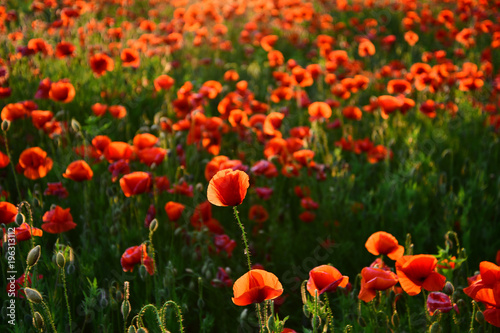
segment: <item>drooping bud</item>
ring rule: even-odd
[[[150,232],[154,232],[156,231],[158,227],[158,223],[157,219],[153,219],[151,222],[151,223],[149,227]]]
[[[33,319],[33,324],[37,330],[42,331],[43,331],[44,325],[44,320],[40,313],[35,311]]]
[[[15,218],[15,223],[19,226],[21,226],[25,221],[25,217],[22,213],[18,213]]]
[[[40,293],[35,289],[30,288],[26,287],[24,289],[27,299],[31,302],[37,304],[41,303],[43,300],[43,299]]]
[[[40,257],[41,253],[41,249],[40,245],[35,246],[37,247],[32,248],[28,254],[27,259],[27,264],[29,267],[33,267],[36,264]]]

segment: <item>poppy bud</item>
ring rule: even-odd
[[[430,326],[429,331],[429,333],[438,333],[442,331],[441,329],[441,325],[437,322],[435,322]]]
[[[38,198],[34,197],[33,200],[33,206],[34,208],[38,208],[41,207],[40,200]]]
[[[146,328],[142,327],[138,329],[137,332],[138,333],[148,333],[148,330]]]
[[[475,316],[476,320],[480,325],[484,326],[485,322],[485,320],[484,315],[482,311],[478,311]]]
[[[269,318],[267,322],[267,328],[270,330],[268,331],[273,331],[273,329],[275,326],[275,317],[273,316],[269,316]]]
[[[60,252],[58,252],[56,256],[56,264],[57,264],[59,268],[64,268],[65,264],[65,259],[64,255]]]
[[[128,331],[128,333],[136,333],[137,331],[134,325],[130,325],[132,326],[129,326]]]
[[[203,191],[203,184],[201,183],[197,183],[195,187],[196,191],[201,192]]]
[[[247,317],[248,311],[248,309],[245,309],[241,312],[240,317],[240,321],[245,321]]]
[[[116,291],[115,298],[117,301],[121,301],[123,299],[123,295],[121,291],[117,290],[119,291]]]
[[[321,324],[321,317],[320,317],[316,315],[314,315],[311,321],[311,324],[313,328],[318,328]]]
[[[153,219],[151,222],[150,226],[149,227],[150,232],[154,232],[156,231],[158,226],[158,222],[157,219]]]
[[[21,225],[25,222],[25,217],[22,213],[18,213],[15,218],[15,223],[20,226]]]
[[[362,327],[366,327],[366,325],[367,325],[365,320],[361,315],[358,319],[358,324]]]
[[[391,317],[391,321],[392,325],[396,328],[397,327],[399,327],[399,316],[397,312],[398,311],[394,311],[393,315]]]
[[[130,303],[127,299],[122,302],[121,309],[122,316],[125,322],[131,310],[131,306]]]
[[[1,127],[3,132],[7,132],[9,130],[10,126],[10,121],[6,119],[5,118],[2,122]]]
[[[43,300],[43,299],[40,293],[35,289],[30,288],[26,287],[24,290],[27,298],[30,302],[38,304],[42,302]]]
[[[308,318],[310,316],[310,312],[308,307],[307,304],[304,304],[303,307],[303,311],[304,315]]]
[[[454,291],[454,287],[452,283],[448,281],[447,281],[443,289],[443,292],[448,295],[453,295]]]
[[[32,248],[28,254],[27,259],[27,264],[29,267],[33,267],[36,264],[40,257],[41,253],[41,249],[40,245],[35,246],[37,247]]]
[[[70,263],[66,269],[66,273],[69,275],[73,274],[75,271],[75,265],[72,263]]]
[[[142,280],[144,281],[146,277],[147,273],[147,270],[145,265],[141,265],[139,268],[139,274]]]
[[[79,122],[73,118],[72,120],[71,118],[71,128],[72,128],[74,132],[80,132],[81,130],[81,126]]]
[[[33,320],[33,324],[37,330],[42,331],[43,331],[44,326],[44,322],[43,318],[39,312],[35,312],[34,315]]]

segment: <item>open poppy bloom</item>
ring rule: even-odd
[[[15,232],[16,240],[18,241],[22,241],[29,240],[33,236],[41,237],[43,235],[43,231],[40,229],[35,227],[31,228],[29,224],[25,222],[23,223],[22,223],[20,227],[15,228]]]
[[[239,170],[225,169],[215,174],[210,181],[207,192],[208,201],[212,204],[218,206],[236,206],[242,203],[246,195],[249,184],[249,176],[244,172]]]
[[[52,168],[53,162],[51,158],[47,157],[47,153],[39,147],[34,147],[26,149],[22,152],[19,158],[19,167],[27,178],[34,180],[45,177]]]
[[[96,77],[102,76],[104,74],[108,71],[113,71],[114,67],[114,62],[112,58],[111,59],[108,55],[101,53],[100,53],[93,55],[90,59],[90,66]]]
[[[380,231],[371,235],[368,239],[365,244],[366,249],[373,255],[387,255],[391,260],[396,260],[403,256],[404,252],[404,247],[398,244],[397,239],[392,235],[386,232]]]
[[[64,178],[66,178],[79,182],[87,180],[91,180],[93,176],[93,172],[89,165],[83,160],[78,160],[71,163],[70,164],[63,175]]]
[[[76,93],[74,86],[70,82],[63,80],[56,82],[52,82],[49,93],[49,97],[53,100],[57,102],[67,103],[71,102],[74,98]]]
[[[308,108],[308,112],[310,116],[310,121],[325,119],[329,119],[331,117],[332,113],[331,107],[326,103],[324,102],[315,102],[311,104],[310,104]]]
[[[358,298],[366,302],[370,302],[376,295],[376,291],[386,290],[394,286],[398,281],[397,275],[390,271],[378,268],[368,267],[363,268],[361,273],[362,277],[361,282],[361,289]]]
[[[484,288],[478,291],[475,298],[476,301],[485,304],[486,308],[484,312],[483,311],[484,318],[487,322],[496,327],[500,327],[500,283],[498,280],[492,288]]]
[[[17,207],[9,202],[3,201],[4,202],[0,202],[0,224],[8,224],[14,222],[18,211]]]
[[[147,272],[151,275],[153,275],[155,270],[154,263],[151,257],[149,257],[146,251],[146,244],[142,244],[138,246],[129,247],[123,254],[120,261],[122,267],[125,272],[129,271],[132,272],[136,264],[143,264],[146,268]]]
[[[150,174],[142,171],[134,172],[128,174],[124,176],[120,179],[120,186],[125,196],[129,197],[133,195],[141,194],[149,191],[152,183]]]
[[[64,209],[60,206],[56,206],[55,208],[49,211],[44,214],[42,219],[44,223],[42,225],[42,229],[48,233],[57,234],[68,231],[75,228],[77,225],[73,222],[73,218],[70,212],[70,208]]]
[[[161,75],[155,79],[154,82],[154,86],[156,91],[164,90],[168,90],[174,85],[175,81],[174,79],[167,75]]]
[[[122,50],[120,57],[122,61],[122,66],[125,67],[131,67],[135,68],[139,67],[140,61],[140,57],[138,51],[130,48],[127,48]]]
[[[433,255],[411,255],[409,256],[404,256],[397,260],[396,265],[396,270],[399,280],[401,286],[405,292],[412,296],[419,294],[423,288],[428,291],[439,291],[443,289],[446,282],[446,277],[436,272],[437,260]]]
[[[260,303],[266,300],[271,300],[276,298],[283,293],[283,288],[277,277],[273,274],[264,270],[258,269],[252,269],[234,282],[233,289],[234,296],[232,299],[233,303],[240,306],[245,306],[254,303]]]
[[[335,267],[328,265],[322,265],[312,269],[309,273],[309,279],[307,283],[307,289],[309,293],[314,297],[317,290],[318,296],[325,292],[335,292],[338,287],[346,287],[349,282],[349,277],[342,275]]]
[[[500,267],[493,263],[486,261],[480,262],[480,273],[477,277],[473,282],[469,282],[470,286],[464,289],[464,293],[470,297],[476,300],[476,295],[479,290],[486,288],[493,288],[494,284],[500,280]]]
[[[184,205],[180,203],[179,203],[171,201],[167,202],[164,208],[170,221],[174,222],[180,219],[185,208],[185,205]]]

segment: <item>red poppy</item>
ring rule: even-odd
[[[38,147],[34,147],[26,149],[22,152],[19,158],[19,167],[27,178],[34,180],[45,177],[52,168],[53,162],[51,158],[47,157],[47,153]]]
[[[3,168],[4,168],[10,163],[10,159],[9,159],[8,155],[7,155],[0,151],[0,169]]]
[[[216,249],[218,255],[221,251],[225,251],[227,254],[228,258],[232,258],[232,253],[237,244],[234,240],[230,239],[231,238],[227,235],[223,234],[219,234],[214,237],[214,242]]]
[[[375,47],[371,41],[369,39],[363,38],[360,42],[358,48],[358,52],[359,56],[363,57],[370,56],[374,55],[376,51]]]
[[[493,263],[486,261],[480,262],[480,273],[476,280],[472,284],[471,282],[470,286],[464,289],[464,293],[470,297],[475,299],[477,292],[482,289],[487,288],[493,288],[493,285],[498,281],[500,281],[500,267]]]
[[[138,134],[134,136],[133,143],[134,147],[139,150],[152,147],[157,143],[159,139],[155,135],[148,133],[144,133],[142,134]]]
[[[484,288],[479,290],[475,298],[476,301],[485,304],[486,308],[483,312],[484,318],[487,322],[496,327],[500,327],[500,283],[498,280],[492,288]]]
[[[307,283],[307,289],[311,296],[315,296],[316,291],[320,295],[325,292],[335,292],[338,287],[346,287],[350,279],[346,276],[343,276],[335,267],[328,265],[322,265],[312,269],[309,273],[309,279]]]
[[[154,164],[157,166],[161,164],[163,161],[167,153],[167,150],[159,147],[152,147],[148,148],[142,149],[141,150],[137,152],[137,157],[138,155],[140,161],[146,165],[150,167]]]
[[[274,191],[272,188],[266,187],[256,187],[255,190],[256,193],[260,199],[265,200],[269,200],[271,197]]]
[[[125,67],[131,67],[135,68],[139,67],[140,63],[140,57],[138,51],[130,48],[125,48],[121,53],[122,66]]]
[[[154,86],[156,91],[164,90],[168,90],[174,85],[175,81],[174,79],[167,75],[161,75],[155,79],[154,82]]]
[[[404,247],[398,244],[397,239],[392,235],[386,232],[380,231],[371,235],[368,239],[365,244],[366,249],[373,255],[387,255],[391,260],[396,260],[403,256],[404,252]]]
[[[260,303],[266,300],[271,300],[276,298],[283,293],[283,288],[277,277],[273,274],[264,270],[258,269],[252,269],[234,282],[233,289],[234,296],[232,299],[233,303],[239,306],[243,306],[255,303]]]
[[[185,205],[184,205],[180,203],[179,203],[171,201],[167,202],[164,208],[170,221],[174,222],[180,219],[185,208]]]
[[[249,186],[249,177],[245,172],[238,170],[226,169],[218,172],[211,179],[208,187],[207,194],[208,201],[214,205],[219,206],[236,206],[242,203],[246,195],[247,190]]]
[[[31,119],[34,126],[38,129],[43,129],[46,123],[50,122],[53,118],[54,116],[53,112],[49,111],[37,110],[35,110],[31,112]]]
[[[103,53],[98,53],[93,55],[90,59],[90,66],[95,76],[98,77],[102,76],[104,74],[109,71],[113,71],[114,69],[114,62],[112,58],[107,55]]]
[[[257,223],[262,223],[266,221],[269,217],[269,214],[265,208],[261,205],[254,205],[250,208],[248,217],[250,221],[251,220],[255,221]]]
[[[130,145],[125,142],[116,141],[112,142],[109,142],[104,151],[104,155],[108,161],[109,162],[114,162],[120,160],[128,160],[131,158],[133,151]]]
[[[57,102],[68,103],[74,99],[76,92],[74,87],[71,83],[66,80],[62,80],[60,81],[51,83],[51,87],[49,93],[49,97],[53,100]]]
[[[413,255],[411,256],[403,256],[396,261],[396,270],[399,280],[401,286],[405,292],[412,296],[419,294],[423,288],[428,291],[439,291],[443,289],[446,282],[446,277],[436,272],[437,264],[437,259],[431,255]]]
[[[54,208],[44,214],[42,219],[44,223],[41,226],[43,230],[49,233],[56,234],[68,231],[75,228],[77,225],[73,222],[73,218],[70,212],[70,208],[64,209],[59,206],[55,206]]]
[[[78,160],[71,163],[70,164],[63,175],[64,178],[66,178],[79,182],[87,180],[91,180],[93,176],[93,172],[89,165],[83,160]]]
[[[129,247],[123,254],[120,261],[122,267],[125,272],[129,271],[132,272],[136,264],[141,264],[145,266],[147,271],[150,275],[153,275],[155,270],[154,263],[151,257],[148,256],[147,252],[147,248],[145,244],[142,244],[138,246]]]
[[[358,107],[354,106],[347,106],[343,108],[342,112],[344,117],[355,120],[361,120],[362,116],[362,112]]]
[[[4,106],[2,110],[0,116],[2,120],[6,120],[13,121],[15,120],[24,118],[29,116],[29,112],[26,108],[22,103],[10,103]]]
[[[456,304],[452,304],[450,297],[446,294],[441,292],[432,292],[428,294],[427,303],[427,308],[431,317],[437,309],[442,313],[446,313],[450,311],[454,308],[458,313],[458,309]]]
[[[108,108],[108,106],[104,104],[98,103],[96,103],[91,106],[91,109],[95,116],[99,117],[103,116],[106,112]]]
[[[68,42],[64,41],[61,42],[56,45],[55,57],[60,59],[68,57],[73,57],[74,55],[75,49],[76,49],[74,45]]]
[[[120,179],[120,186],[125,196],[128,197],[135,195],[141,194],[149,191],[151,186],[151,174],[144,172],[138,171],[127,174]]]
[[[370,302],[376,296],[376,292],[388,289],[394,286],[398,281],[397,275],[390,271],[378,268],[366,267],[362,269],[361,276],[361,289],[358,298],[366,302]]]
[[[374,164],[384,160],[388,158],[392,158],[392,151],[389,150],[385,147],[381,145],[377,145],[368,151],[367,156],[368,162],[372,164]]]
[[[40,229],[35,227],[31,228],[29,224],[25,222],[23,223],[22,223],[20,227],[15,228],[15,232],[16,240],[19,241],[23,241],[28,240],[33,236],[41,237],[43,235],[43,231]]]
[[[112,116],[113,117],[117,119],[121,119],[125,117],[127,115],[127,111],[125,107],[121,105],[112,105],[107,107],[109,112]]]
[[[310,121],[325,119],[329,119],[331,117],[332,113],[331,107],[326,103],[324,102],[315,102],[311,104],[310,104],[308,108],[308,112],[310,116]]]
[[[45,78],[40,81],[37,92],[35,94],[34,98],[39,99],[48,99],[49,97],[49,93],[51,86],[52,83],[50,79],[49,78]]]
[[[413,46],[418,42],[419,38],[418,34],[412,31],[408,31],[404,34],[404,38],[407,43],[411,46]]]
[[[8,224],[14,222],[18,211],[17,207],[9,202],[3,201],[4,202],[0,202],[0,224]]]
[[[64,187],[61,182],[57,182],[53,183],[47,183],[47,188],[44,192],[44,195],[53,195],[57,196],[62,199],[67,198],[69,194],[68,195],[68,191]]]

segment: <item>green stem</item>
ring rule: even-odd
[[[45,302],[42,301],[41,304],[43,307],[48,317],[50,323],[53,330],[53,332],[57,333],[57,332],[52,316],[48,307]]]
[[[9,147],[7,135],[7,131],[3,131],[4,133],[4,139],[7,155],[10,161],[10,163],[12,171],[16,186],[17,191],[18,193],[19,199],[20,201],[22,197],[20,189],[18,182],[17,175],[12,158]]]
[[[182,313],[180,307],[174,301],[170,300],[164,304],[160,310],[160,314],[162,314],[162,321],[163,321],[166,311],[166,307],[168,307],[168,305],[172,305],[174,307],[177,319],[179,324],[179,328],[181,333],[184,333],[184,328],[182,322],[183,318],[182,317]]]
[[[233,211],[239,227],[240,227],[242,234],[242,238],[244,243],[245,249],[245,254],[247,258],[247,263],[249,271],[252,269],[251,261],[250,257],[250,253],[247,239],[245,230],[243,225],[240,220],[238,212],[236,206],[233,206]]]
[[[67,292],[67,288],[65,276],[64,267],[62,267],[61,270],[61,276],[63,283],[65,299],[68,313],[69,325],[70,331],[71,333],[72,325],[71,313],[70,309],[68,296]]]

